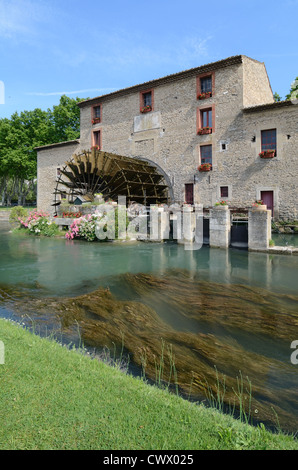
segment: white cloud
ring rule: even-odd
[[[0,0],[0,36],[16,40],[19,35],[33,35],[35,30],[35,24],[43,21],[48,18],[50,8],[42,1],[37,2],[32,0]]]

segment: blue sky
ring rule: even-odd
[[[298,73],[297,23],[298,19],[298,0],[248,0],[244,2],[232,0],[205,2],[197,0],[151,0],[147,2],[140,0],[97,0],[0,0],[0,81],[5,85],[5,103],[0,105],[0,117],[10,117],[13,112],[38,108],[47,109],[58,103],[62,93],[72,97],[93,97],[238,54],[243,54],[265,63],[273,91],[278,93],[284,98]]]

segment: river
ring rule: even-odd
[[[83,342],[85,347],[96,352],[106,348],[124,351],[130,358],[131,370],[142,371],[153,380],[158,376],[165,383],[171,382],[185,396],[207,402],[220,395],[225,406],[230,409],[239,407],[239,401],[251,419],[275,426],[277,422],[285,431],[296,432],[298,412],[298,365],[291,363],[291,342],[298,339],[297,284],[298,256],[250,253],[245,250],[232,249],[226,250],[214,249],[204,246],[199,250],[190,251],[175,243],[125,242],[92,243],[11,234],[9,224],[2,223],[0,227],[0,315],[30,326],[45,336],[53,331],[65,341]]]

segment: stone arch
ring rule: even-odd
[[[174,193],[172,184],[169,176],[161,166],[156,163],[156,162],[145,157],[136,156],[138,157],[136,157],[133,158],[137,158],[139,160],[147,162],[150,165],[155,166],[158,171],[163,177],[168,187],[169,197],[170,201],[168,201],[174,203]]]
[[[93,147],[91,151],[82,151],[81,153],[73,155],[70,161],[66,162],[65,167],[61,169],[54,193],[55,199],[52,205],[57,208],[61,205],[62,195],[66,193],[69,201],[74,202],[78,200],[82,202],[92,202],[96,194],[100,193],[105,200],[116,200],[118,196],[125,196],[127,203],[135,202],[146,205],[168,203],[172,200],[172,187],[168,176],[161,167],[154,162],[144,158],[138,157],[129,157],[105,152]]]

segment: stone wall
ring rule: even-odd
[[[185,199],[185,184],[194,183],[194,203],[210,207],[221,199],[220,187],[227,186],[229,207],[248,208],[259,197],[262,190],[274,190],[274,217],[297,218],[297,208],[295,195],[298,127],[298,106],[274,106],[272,92],[265,67],[263,63],[241,56],[241,60],[212,64],[203,71],[213,76],[214,87],[212,97],[204,100],[197,99],[197,82],[201,71],[195,69],[151,82],[143,87],[140,85],[79,104],[81,112],[81,130],[80,143],[40,150],[38,160],[38,202],[39,206],[48,204],[55,177],[55,168],[71,158],[72,152],[91,148],[92,142],[92,132],[99,130],[101,134],[101,150],[117,154],[145,158],[158,164],[171,182],[175,202],[183,203]],[[270,161],[264,161],[259,158],[261,129],[277,128],[277,157]],[[210,135],[198,135],[198,117],[202,108],[213,108],[213,129]],[[205,145],[212,145],[212,171],[205,173],[198,172],[201,148]],[[154,94],[154,106],[151,113],[140,114],[140,93],[150,88]],[[100,103],[102,114],[100,123],[92,124],[92,106]],[[260,106],[247,113],[247,106],[264,105],[264,109]]]
[[[37,164],[37,209],[47,211],[53,214],[55,210],[51,205],[54,201],[54,195],[57,179],[57,168],[63,168],[66,161],[70,160],[73,154],[79,151],[79,143],[75,141],[75,142],[64,144],[45,147],[43,150],[38,151]]]
[[[91,126],[91,106],[85,106],[81,108],[81,148],[89,148],[92,141],[92,131],[101,130],[102,150],[127,156],[146,157],[157,163],[167,174],[172,182],[176,201],[180,203],[184,202],[184,184],[193,183],[197,168],[200,163],[200,146],[209,144],[213,146],[215,169],[217,165],[217,148],[216,137],[220,135],[221,140],[227,140],[226,134],[229,128],[235,129],[235,120],[240,113],[243,105],[243,72],[241,63],[214,71],[215,85],[212,97],[207,100],[197,100],[197,75],[168,83],[160,85],[154,89],[154,108],[151,113],[142,115],[139,110],[140,106],[139,90],[125,96],[106,98],[102,104],[102,122]],[[198,115],[201,109],[214,106],[213,121],[214,130],[213,135],[197,135]],[[205,190],[207,199],[210,204],[209,186]],[[198,197],[195,193],[195,202],[200,202]]]

